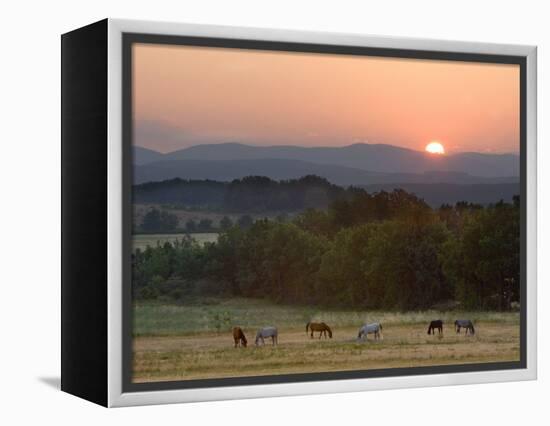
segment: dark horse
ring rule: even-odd
[[[328,337],[332,338],[332,332],[330,328],[327,324],[323,322],[319,323],[312,322],[308,322],[306,325],[306,334],[308,333],[308,329],[311,330],[311,338],[313,338],[313,334],[315,330],[316,331],[320,332],[319,336],[319,340],[323,334],[326,339],[328,331]]]
[[[455,327],[456,333],[460,333],[462,327],[466,329],[465,334],[469,334],[467,333],[470,332],[470,334],[475,334],[475,330],[473,324],[471,320],[456,320],[454,324],[455,324]]]
[[[441,320],[434,320],[430,322],[429,327],[427,333],[428,335],[433,334],[435,334],[435,330],[438,329],[438,334],[441,334],[443,331],[443,321]]]
[[[242,329],[239,327],[233,327],[233,336],[235,344],[235,348],[236,348],[241,345],[244,347],[247,347],[247,340]]]

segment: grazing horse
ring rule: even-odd
[[[308,322],[306,325],[306,334],[308,333],[308,329],[311,330],[311,338],[313,338],[314,331],[316,331],[320,332],[319,336],[319,340],[321,337],[324,333],[324,337],[327,338],[327,331],[329,337],[332,338],[332,332],[330,328],[327,324],[323,322],[319,323],[312,322]]]
[[[462,327],[466,329],[465,334],[469,334],[467,333],[470,332],[470,334],[475,334],[475,330],[473,324],[471,320],[456,320],[454,324],[455,324],[455,327],[456,333],[460,333]]]
[[[240,327],[233,327],[233,336],[235,344],[235,349],[239,346],[247,347],[247,340],[243,331]]]
[[[438,329],[438,334],[441,334],[443,331],[443,321],[441,320],[434,320],[430,322],[427,334],[430,335],[430,334],[434,334],[435,336],[435,329]]]
[[[380,339],[380,333],[382,330],[382,325],[379,323],[373,323],[371,324],[366,324],[361,327],[358,334],[358,339],[362,339],[364,337],[367,341],[368,339],[368,334],[374,334],[375,339]]]
[[[267,338],[271,337],[272,339],[272,344],[273,346],[277,344],[278,333],[277,328],[270,326],[269,327],[265,327],[258,330],[255,341],[256,346],[259,346],[259,342],[261,341],[263,346],[265,343],[264,339]]]

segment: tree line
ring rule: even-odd
[[[133,186],[133,203],[168,204],[190,208],[257,213],[277,211],[298,211],[310,208],[325,208],[332,202],[350,195],[348,190],[332,184],[325,179],[314,175],[310,175],[296,179],[276,181],[264,176],[250,176],[228,182],[222,182],[207,180],[188,180],[177,178],[160,182],[150,182]]]
[[[292,303],[356,308],[408,310],[427,309],[444,302],[457,301],[466,309],[509,309],[511,302],[519,302],[520,260],[520,241],[519,198],[515,197],[513,203],[500,202],[486,207],[465,202],[433,209],[422,200],[402,190],[369,194],[363,190],[351,189],[351,196],[333,201],[327,209],[308,209],[289,221],[257,220],[248,227],[233,225],[221,232],[217,242],[201,245],[189,237],[142,251],[138,250],[133,254],[133,289],[135,298],[154,298],[164,294],[180,294],[190,289],[198,294],[208,294],[266,298],[277,303]]]
[[[216,225],[212,219],[204,218],[198,220],[192,219],[187,220],[185,223],[181,224],[178,218],[175,214],[153,207],[148,210],[141,223],[134,223],[133,233],[144,233],[148,234],[185,232],[189,233],[206,232],[220,232],[228,229],[235,224],[242,228],[247,228],[253,224],[254,220],[250,215],[242,215],[235,220],[227,216],[222,217]]]

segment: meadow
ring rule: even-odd
[[[132,249],[134,250],[139,249],[144,250],[148,247],[146,246],[153,247],[164,244],[166,242],[172,243],[179,239],[185,238],[188,234],[182,233],[175,233],[171,234],[134,234],[132,237]],[[206,232],[204,233],[196,233],[190,234],[199,244],[203,244],[206,242],[216,242],[219,234],[215,232]]]
[[[142,302],[134,306],[134,382],[140,382],[195,379],[331,371],[357,370],[434,365],[460,364],[519,360],[519,312],[448,312],[426,311],[410,312],[370,311],[327,309],[275,304],[263,300],[236,298],[223,299],[201,297],[188,300],[184,303],[167,305],[157,302]],[[272,324],[279,329],[279,345],[274,347],[266,341],[266,346],[255,347],[254,339],[257,328]],[[332,326],[333,339],[312,339],[305,333],[305,324],[311,320],[321,320]],[[382,340],[357,341],[357,330],[363,323],[377,321],[383,324]],[[475,322],[476,334],[472,336],[454,333],[453,321],[458,318],[468,318]],[[248,348],[234,348],[231,329],[235,324],[242,327],[248,339]],[[443,335],[427,335],[427,327],[430,320],[439,318],[445,322]]]

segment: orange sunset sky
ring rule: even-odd
[[[279,52],[197,47],[136,44],[133,49],[134,144],[163,152],[167,152],[203,143],[237,142],[258,145],[343,146],[359,142],[385,143],[422,151],[431,140],[441,141],[447,152],[519,152],[519,66],[443,61]]]

